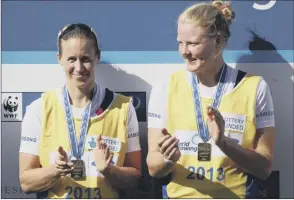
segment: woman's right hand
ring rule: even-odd
[[[171,161],[176,162],[180,159],[181,155],[181,153],[178,147],[179,139],[175,138],[177,137],[172,136],[168,133],[166,129],[162,129],[162,133],[163,135],[159,141],[158,140],[158,145],[161,153],[164,157],[166,160],[170,160]]]
[[[55,162],[52,166],[54,171],[55,177],[61,177],[65,176],[69,174],[73,171],[73,163],[71,162],[69,162],[67,154],[64,150],[63,147],[59,146],[57,150],[58,154],[58,156]]]

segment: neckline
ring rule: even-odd
[[[94,116],[90,116],[90,121],[95,120],[104,117],[106,113],[110,110],[115,100],[117,95],[112,91],[106,88],[101,88],[105,90],[104,98],[103,99],[99,106],[100,107],[98,107],[94,109],[94,107],[91,108],[91,114],[95,112],[95,114]],[[110,92],[108,93],[112,93],[113,97],[112,96],[111,102],[109,102],[108,106],[105,106],[104,110],[98,116],[96,113],[101,107],[106,97],[107,90]],[[58,103],[62,110],[64,110],[63,103],[63,87],[60,87],[55,90],[56,95]],[[97,94],[98,92],[100,95],[100,89],[101,89],[97,83],[97,90],[96,94],[93,98],[94,102],[95,101],[95,97]],[[82,120],[82,116],[73,116],[73,119],[80,121]],[[81,112],[82,112],[87,108],[85,107],[81,108],[77,108],[72,105],[71,104],[71,109],[82,109]],[[97,100],[96,98],[97,102],[99,100],[99,96]],[[78,112],[80,112],[79,110]]]
[[[243,79],[239,82],[237,86],[232,89],[229,93],[225,94],[223,94],[222,99],[224,98],[228,98],[236,92],[243,83],[244,82],[246,81],[247,77],[247,75],[245,75]],[[202,100],[203,99],[208,100],[213,100],[213,98],[202,97],[201,95]]]
[[[111,91],[106,88],[105,87],[106,92],[105,90],[105,95],[103,100],[97,111],[95,111],[96,114],[97,112],[103,105],[103,104],[106,105],[104,110],[99,114],[94,115],[96,116],[90,117],[90,119],[91,121],[96,120],[98,120],[104,117],[109,111],[112,107],[112,106],[116,100],[117,99],[117,95],[112,91]],[[107,100],[108,96],[107,93],[111,93],[112,96],[113,94],[111,101],[109,102],[107,102],[108,98]],[[82,118],[80,118],[74,117],[74,119],[78,121],[82,121]]]
[[[216,85],[212,87],[208,87],[200,83],[197,77],[197,75],[192,72],[185,70],[188,75],[187,80],[191,90],[192,90],[192,97],[193,95],[194,82],[195,76],[198,85],[197,90],[199,90],[198,93],[201,99],[203,95],[203,91],[201,96],[201,89],[204,90],[207,88],[209,89],[207,90],[213,90],[212,97],[205,97],[208,98],[214,99],[215,96],[219,86],[221,85],[219,84],[224,84],[223,86],[223,90],[228,86],[227,85],[228,78],[230,71],[230,66],[229,66],[225,63],[224,63],[218,72],[216,76],[218,78],[216,78],[217,83]],[[222,77],[224,70],[226,71],[225,77]],[[224,91],[222,91],[222,92],[223,93]]]
[[[237,89],[238,91],[238,88],[242,85],[245,80],[246,82],[246,80],[248,76],[246,74],[244,77],[229,93],[225,94],[222,95],[222,98],[226,98],[232,95],[233,95],[234,91],[235,93]],[[188,88],[189,92],[189,94],[190,94],[192,98],[193,96],[193,89],[191,83],[192,79],[191,75],[187,81],[187,75],[185,79],[185,80],[187,88]],[[214,97],[205,97],[205,96],[203,97],[200,93],[200,98],[206,100],[213,100]],[[185,74],[187,73],[187,70],[184,70]],[[232,68],[231,67],[227,65],[228,68]],[[226,81],[228,80],[226,77]],[[214,86],[215,87],[218,85]],[[225,84],[227,84],[226,82]],[[227,74],[228,76],[228,73]]]

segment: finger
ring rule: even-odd
[[[168,156],[175,147],[177,147],[177,146],[179,142],[179,140],[177,139],[166,149],[167,150],[163,153],[165,157],[169,157]]]
[[[62,169],[57,168],[57,174],[60,175],[61,175],[62,171]]]
[[[109,147],[106,147],[106,158],[109,158],[111,154],[110,149]]]
[[[171,137],[170,135],[166,135],[162,137],[161,137],[159,141],[158,140],[158,145],[161,147],[164,142]]]
[[[96,139],[96,147],[98,144],[98,148],[101,149],[102,147],[101,148],[101,143],[103,140],[102,141],[102,136],[99,134]]]
[[[55,163],[59,168],[62,167],[63,168],[67,167],[67,162],[66,162],[62,160],[56,160]]]
[[[165,135],[170,135],[167,130],[168,129],[163,128],[161,131],[162,134]]]
[[[73,169],[68,169],[66,170],[62,170],[60,173],[61,176],[66,176],[72,173]]]
[[[73,163],[72,162],[68,162],[67,165],[70,169],[73,165]]]
[[[223,118],[219,112],[217,115],[217,111],[216,113],[213,117],[213,124],[214,122],[220,132],[223,133],[225,129],[225,122]],[[212,133],[210,128],[210,134]]]
[[[102,137],[100,133],[97,138],[97,142],[98,142],[102,141]]]
[[[107,147],[107,144],[105,143],[101,144],[103,145],[103,149],[105,149],[106,151]]]
[[[221,115],[215,115],[215,122],[216,122],[220,129],[220,130],[224,130],[223,129],[225,126],[225,122],[222,117]]]
[[[215,113],[213,114],[219,118],[223,119],[222,115],[218,109],[214,108],[212,108],[212,112]]]
[[[56,168],[59,173],[63,171],[64,170],[71,169],[66,165],[56,165]]]
[[[104,146],[104,142],[102,141],[99,142],[100,149],[104,150],[105,149]]]
[[[61,168],[57,168],[58,174],[61,176],[66,176],[71,174],[74,169],[74,167],[68,167],[63,169]]]
[[[66,154],[62,146],[59,146],[58,149],[58,153],[63,156],[67,155]]]
[[[213,117],[214,113],[211,106],[207,106],[207,112],[208,122],[212,122],[213,121]]]
[[[172,145],[172,143],[177,139],[175,137],[171,137],[165,141],[162,145],[160,149],[160,151],[163,155],[164,154],[167,148]]]
[[[225,125],[225,121],[221,113],[219,112],[218,111],[219,115],[218,113],[221,125],[225,126],[223,125]]]
[[[70,167],[72,168],[63,169],[62,168],[61,173],[66,173],[64,174],[71,173],[74,169],[74,167]]]
[[[105,157],[106,157],[106,156],[107,152],[106,154],[107,150],[107,146],[105,146],[105,143],[101,143],[102,149],[103,152]]]
[[[60,173],[61,178],[62,177],[66,176],[66,174],[64,173]]]
[[[113,154],[112,152],[107,160],[107,166],[110,164],[113,158]]]
[[[64,156],[62,154],[62,147],[60,146],[57,147],[58,159],[61,160],[59,159],[64,159]]]
[[[58,174],[61,176],[65,176],[72,173],[73,169],[63,169],[65,170],[58,169]]]
[[[59,155],[59,159],[62,160],[67,160],[67,155],[65,151],[62,146],[59,146],[57,150]]]
[[[215,117],[215,119],[218,123],[219,122],[223,123],[224,122],[223,118],[221,114],[218,110],[216,110],[214,111],[215,115],[214,113]]]
[[[166,160],[171,160],[172,157],[177,150],[179,148],[173,148],[170,154],[166,157],[168,159]]]

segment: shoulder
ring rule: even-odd
[[[63,101],[62,94],[62,88],[56,88],[47,91],[41,94],[41,109],[44,109],[49,110],[53,108],[55,104],[53,103],[57,101],[60,103],[64,102]]]
[[[116,92],[113,91],[107,88],[105,90],[105,98],[102,104],[101,103],[101,108],[105,102],[109,102],[109,107],[116,108],[113,110],[120,110],[127,113],[129,112],[130,108],[133,104],[133,97],[128,95],[129,94],[123,94]]]
[[[27,118],[36,117],[40,119],[41,119],[42,114],[44,106],[48,107],[49,106],[48,102],[48,98],[49,100],[51,96],[56,96],[58,97],[57,91],[58,91],[57,89],[53,89],[46,92],[42,93],[40,97],[34,100],[29,104],[26,106],[25,110],[25,114],[24,118]]]
[[[236,82],[237,86],[240,82],[242,85],[242,86],[247,88],[247,91],[249,88],[252,92],[252,89],[256,91],[261,81],[264,80],[262,76],[252,73],[241,70],[240,70],[235,69],[231,71],[233,75],[235,78],[234,82]]]
[[[267,82],[264,78],[260,76],[260,78],[258,86],[258,90],[261,92],[267,92],[269,90],[269,86]]]
[[[61,103],[62,101],[62,89],[60,88],[54,88],[56,89],[49,90],[43,93],[42,93],[40,97],[34,100],[29,104],[27,105],[25,109],[26,115],[37,115],[39,119],[40,118],[41,118],[43,110],[52,107],[53,104],[49,103],[54,100],[52,99],[56,100],[58,99]]]
[[[238,78],[238,76],[241,78],[246,77],[248,79],[262,79],[262,76],[254,74],[254,73],[249,72],[239,69],[237,69],[231,66],[227,65],[227,74],[228,74],[234,78],[232,79],[234,79]]]
[[[273,101],[271,100],[272,96],[271,98],[271,93],[270,88],[268,84],[265,80],[265,79],[261,77],[259,81],[259,83],[257,89],[256,97],[257,101],[270,101],[268,100]]]
[[[238,75],[242,74],[242,72],[245,76],[244,77],[251,81],[253,81],[253,80],[258,83],[263,79],[263,77],[259,75],[257,75],[253,73],[247,72],[240,70],[238,70]]]
[[[256,111],[256,124],[257,128],[274,127],[275,125],[274,112],[274,108],[273,101],[271,93],[269,86],[265,80],[263,79],[261,79],[258,86],[256,96],[255,113]]]
[[[187,80],[187,77],[188,79],[191,73],[189,73],[186,69],[183,69],[179,70],[171,74],[168,80],[168,82],[174,81],[178,81]]]
[[[106,89],[106,94],[107,92],[107,91],[113,93],[113,99],[119,102],[120,103],[124,103],[122,104],[128,103],[132,103],[133,98],[132,96],[128,96],[126,93],[126,95],[116,92],[112,91],[108,89]]]
[[[29,116],[34,115],[41,116],[43,103],[42,101],[43,97],[42,96],[33,101],[28,105],[26,107],[26,113],[27,117],[29,114]]]
[[[43,99],[44,100],[48,98],[53,97],[53,96],[59,98],[57,99],[62,99],[63,93],[63,87],[57,87],[59,88],[52,89],[47,91],[43,93],[42,94],[41,96]]]
[[[176,81],[183,78],[184,76],[185,80],[188,76],[186,75],[188,75],[186,70],[182,69],[160,77],[160,79],[155,80],[153,85],[152,83],[152,90],[153,94],[154,92],[156,93],[160,92],[160,93],[168,89],[169,86],[171,81]]]

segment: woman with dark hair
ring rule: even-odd
[[[31,103],[28,107],[22,123],[22,133],[19,158],[19,172],[21,187],[26,192],[43,192],[45,198],[118,198],[117,189],[123,189],[133,187],[138,184],[141,174],[141,150],[139,140],[137,116],[131,98],[120,95],[100,86],[95,83],[95,69],[100,60],[100,51],[95,33],[92,28],[84,24],[72,24],[63,28],[58,35],[58,44],[59,50],[57,57],[60,64],[64,69],[66,77],[66,84],[62,87],[45,93],[38,99]],[[35,138],[29,141],[25,138]]]

